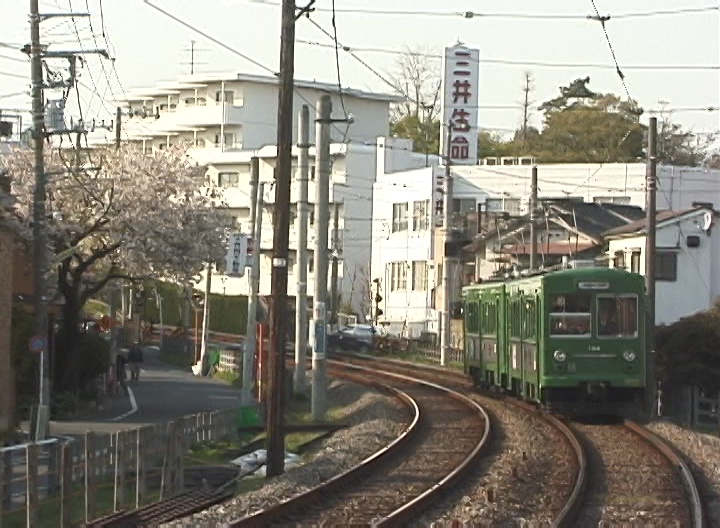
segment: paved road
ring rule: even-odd
[[[91,430],[99,432],[111,432],[123,429],[129,429],[153,423],[165,422],[184,415],[238,407],[240,403],[240,389],[220,380],[195,377],[189,370],[185,371],[161,362],[157,359],[159,354],[157,347],[146,347],[144,355],[145,362],[142,369],[139,384],[129,386],[134,397],[117,396],[109,400],[103,409],[89,416],[71,422],[59,421],[50,423],[52,434],[72,436]]]

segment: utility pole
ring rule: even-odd
[[[304,392],[306,385],[306,363],[308,332],[307,301],[307,285],[308,263],[307,239],[309,210],[308,199],[309,155],[310,142],[309,137],[309,105],[303,105],[300,112],[299,121],[299,182],[300,186],[298,204],[298,228],[297,273],[295,352],[294,391],[298,395]]]
[[[119,149],[121,145],[121,138],[122,116],[122,111],[121,107],[117,107],[116,110],[115,138],[115,145],[116,149]]]
[[[534,270],[537,265],[537,244],[536,221],[538,194],[538,167],[534,165],[531,172],[531,194],[529,203],[530,215],[530,235],[531,241],[530,254],[529,269]]]
[[[443,305],[441,329],[441,366],[446,366],[451,346],[450,313],[454,296],[452,281],[453,273],[457,258],[448,254],[448,245],[452,232],[451,228],[453,197],[453,178],[451,170],[451,157],[452,121],[447,124],[448,129],[447,133],[445,167],[445,191],[443,203],[443,229],[444,233],[443,240]]]
[[[316,226],[316,246],[314,252],[314,268],[315,280],[313,320],[311,327],[312,331],[312,366],[313,372],[312,381],[311,412],[313,420],[319,420],[324,417],[326,410],[326,393],[327,389],[326,370],[326,331],[327,317],[326,313],[328,272],[329,191],[331,170],[330,161],[330,129],[332,110],[332,103],[329,95],[322,95],[318,103],[316,124],[316,189],[314,206]]]
[[[248,405],[252,403],[253,371],[253,361],[256,353],[258,296],[259,291],[261,245],[263,202],[264,204],[264,185],[259,183],[259,158],[251,157],[251,172],[250,183],[251,187],[250,210],[251,234],[253,238],[253,252],[250,272],[248,276],[249,286],[249,296],[246,334],[243,352],[243,371],[241,399],[241,405]]]
[[[646,365],[647,381],[647,395],[650,417],[654,416],[656,409],[655,337],[655,271],[656,249],[656,202],[657,180],[656,168],[657,160],[657,117],[650,117],[648,131],[646,182],[646,209],[647,233],[645,251],[645,264],[647,319],[646,337],[647,343]]]
[[[334,208],[333,231],[333,248],[332,257],[331,280],[331,296],[330,300],[331,306],[331,311],[330,324],[337,324],[337,319],[339,310],[338,293],[339,269],[339,256],[341,252],[339,236],[339,223],[340,203],[334,202]]]
[[[530,106],[529,95],[532,88],[531,84],[532,82],[532,77],[530,72],[525,72],[525,85],[523,89],[524,94],[523,113],[522,138],[522,148],[524,149],[527,143],[527,136],[529,117],[529,104]]]
[[[289,223],[292,168],[292,137],[294,80],[295,0],[282,0],[282,18],[277,130],[277,172],[275,184],[275,216],[271,288],[270,347],[268,357],[268,393],[269,401],[266,424],[268,441],[267,458],[267,476],[272,477],[284,472],[284,442],[283,419],[285,363],[284,353],[287,330],[287,302]]]
[[[209,327],[210,307],[211,279],[212,281],[212,263],[208,261],[204,295],[203,312],[203,317],[200,352],[199,367],[200,376],[202,376],[202,371],[207,348],[207,343]]]
[[[48,305],[46,276],[49,264],[48,248],[48,240],[46,228],[46,193],[47,182],[44,165],[44,149],[45,133],[43,93],[44,84],[42,67],[42,49],[40,43],[40,17],[38,0],[30,0],[30,11],[31,41],[30,47],[31,63],[33,141],[34,145],[34,161],[35,183],[33,200],[34,280],[35,320],[34,338],[40,346],[35,349],[40,353],[39,400],[34,435],[36,441],[44,439],[47,432],[49,413],[50,380],[49,371],[48,342],[49,337],[48,320]]]

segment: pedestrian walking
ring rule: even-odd
[[[131,382],[135,383],[135,384],[139,382],[140,366],[143,362],[143,353],[142,349],[137,341],[136,341],[129,350],[128,355],[128,362],[130,366],[131,376]]]
[[[127,361],[125,357],[122,353],[118,353],[116,359],[116,377],[117,381],[124,391],[126,395],[129,395],[129,390],[126,381],[126,367]]]

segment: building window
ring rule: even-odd
[[[237,185],[239,182],[239,173],[235,172],[219,172],[218,175],[218,184],[221,186]]]
[[[619,269],[625,269],[625,253],[622,251],[616,251],[614,255],[613,262],[613,267]]]
[[[205,106],[206,104],[206,99],[203,97],[201,97],[197,99],[197,105],[200,106]]]
[[[641,253],[640,251],[633,251],[631,255],[631,267],[630,271],[633,273],[640,273]]]
[[[189,97],[191,98],[185,98],[184,101],[185,106],[193,106],[195,105],[195,101],[194,97]]]
[[[315,180],[315,167],[314,165],[310,167],[310,180],[313,181]]]
[[[655,279],[657,280],[673,282],[677,280],[677,254],[674,252],[662,252],[660,251],[656,253],[655,264]]]
[[[407,231],[408,227],[408,203],[393,203],[393,215],[392,232]]]
[[[607,204],[626,205],[630,205],[630,196],[597,196],[593,198],[594,203],[599,204]]]
[[[477,208],[477,201],[473,198],[471,199],[453,199],[453,212],[458,213],[467,214],[465,213],[475,212]]]
[[[315,217],[314,206],[309,212],[309,225],[313,226],[315,223]]]
[[[413,231],[421,231],[428,230],[430,225],[430,200],[426,200],[422,201],[415,201],[413,204]]]
[[[407,288],[407,262],[393,262],[388,264],[390,266],[391,286],[391,291],[406,290]]]
[[[488,198],[485,202],[485,210],[489,213],[500,213],[519,214],[521,207],[521,200],[518,198]]]
[[[307,258],[308,270],[309,274],[314,272],[314,251],[309,251],[308,254]]]
[[[426,261],[412,261],[412,291],[427,291],[428,285],[428,267]]]
[[[235,143],[235,133],[226,133],[223,135],[224,143],[224,147],[233,147]],[[220,142],[221,136],[220,134],[215,134],[215,146],[218,147],[220,146]]]
[[[224,101],[226,104],[233,105],[234,103],[234,92],[227,90],[224,93]],[[222,102],[223,95],[223,91],[217,91],[215,97],[215,101],[219,103]]]

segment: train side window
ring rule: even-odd
[[[534,300],[529,300],[525,302],[524,320],[524,324],[523,337],[525,338],[534,339],[536,336],[536,306]]]
[[[475,334],[479,333],[479,306],[477,302],[469,302],[467,305],[466,321],[467,327],[469,333]]]
[[[550,298],[550,335],[554,337],[590,337],[592,332],[591,301],[593,297],[589,294],[574,294],[552,295]]]
[[[599,337],[615,337],[634,338],[638,337],[638,299],[636,295],[599,295],[597,298],[597,332]]]

